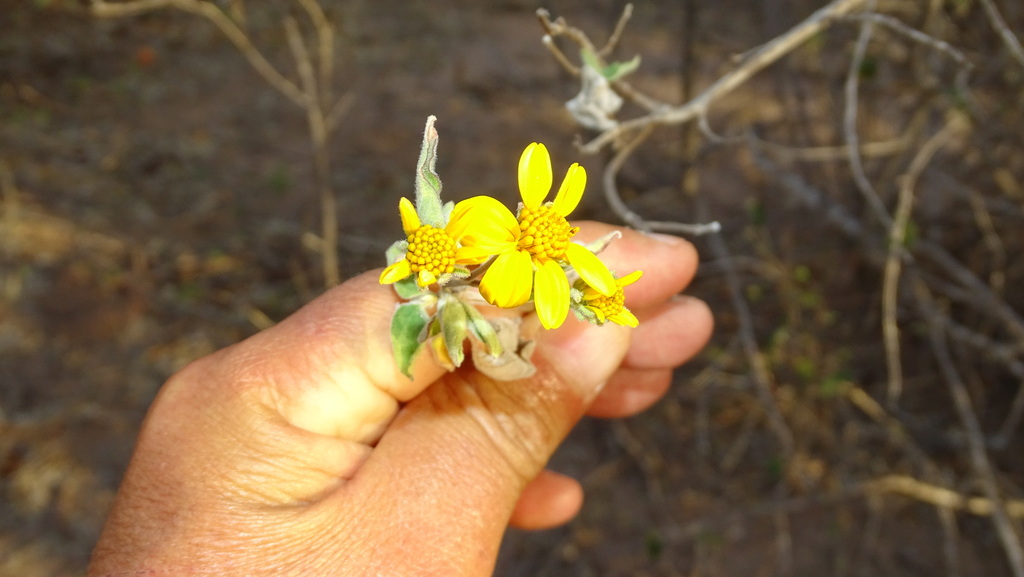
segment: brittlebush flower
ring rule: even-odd
[[[528,302],[532,294],[538,316],[544,328],[556,328],[564,322],[570,306],[570,287],[563,265],[571,265],[586,283],[600,294],[612,297],[618,288],[611,273],[595,254],[582,245],[570,241],[579,229],[570,225],[566,218],[578,205],[586,184],[586,171],[576,163],[570,166],[553,202],[544,202],[552,186],[552,171],[549,153],[543,144],[532,143],[523,151],[518,168],[518,181],[522,202],[518,218],[500,204],[487,206],[488,217],[495,226],[504,230],[504,240],[492,232],[488,242],[500,240],[498,245],[486,244],[497,255],[481,279],[480,292],[489,303],[504,308],[513,308]]]
[[[582,289],[582,306],[594,313],[598,326],[610,321],[620,325],[632,327],[638,326],[638,318],[624,305],[624,287],[633,284],[642,276],[642,271],[638,270],[624,277],[615,279],[616,289],[614,295],[608,296],[588,286]]]
[[[418,286],[425,287],[451,277],[457,268],[481,264],[497,252],[492,247],[500,246],[508,234],[503,228],[495,226],[487,216],[492,213],[495,205],[505,208],[497,200],[489,197],[480,196],[457,203],[453,210],[447,224],[442,228],[422,223],[412,202],[405,198],[400,199],[399,210],[408,245],[404,258],[388,266],[382,273],[379,280],[380,284],[391,284],[415,274]]]

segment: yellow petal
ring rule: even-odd
[[[569,311],[570,297],[570,289],[566,275],[560,265],[553,260],[548,260],[543,265],[539,266],[535,274],[534,301],[537,313],[542,325],[547,329],[553,329],[559,327],[564,321]]]
[[[426,287],[434,283],[438,280],[436,276],[430,271],[425,269],[421,269],[417,276],[417,284],[421,287]]]
[[[495,253],[476,246],[471,246],[467,247],[461,247],[456,250],[455,257],[456,263],[462,265],[477,265],[482,263]]]
[[[481,280],[480,287],[481,294],[488,303],[504,308],[513,308],[521,305],[529,300],[533,282],[533,267],[529,252],[513,250],[501,254],[496,257]]]
[[[639,322],[637,318],[632,312],[625,308],[622,309],[622,310],[609,318],[609,320],[623,326],[636,327],[638,326]]]
[[[404,232],[408,235],[420,228],[421,223],[416,210],[411,201],[404,197],[400,199],[399,207],[400,215]]]
[[[561,184],[553,204],[553,208],[556,213],[564,217],[570,214],[578,205],[584,191],[586,184],[586,172],[584,168],[575,162],[568,170]]]
[[[391,284],[410,276],[412,273],[409,261],[403,258],[403,259],[394,263],[386,268],[382,273],[379,280],[379,284]]]
[[[529,208],[536,208],[540,206],[550,191],[552,183],[552,171],[549,153],[544,145],[539,143],[531,143],[524,151],[519,162],[518,173],[518,181],[521,197],[525,206]]]
[[[495,254],[509,250],[517,244],[520,233],[519,224],[512,212],[496,199],[486,196],[477,196],[460,202],[454,207],[448,224],[445,229],[447,234],[465,246],[476,246]]]
[[[643,273],[639,270],[637,270],[624,277],[617,279],[617,284],[621,287],[628,286],[640,279]]]
[[[613,296],[619,287],[606,265],[593,253],[581,245],[571,242],[567,245],[566,252],[567,260],[586,283],[605,296]]]
[[[448,371],[454,371],[456,366],[448,353],[444,340],[440,335],[430,338],[430,347],[432,350],[438,363]]]

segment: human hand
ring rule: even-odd
[[[713,318],[701,300],[675,296],[692,278],[698,261],[694,247],[681,239],[658,239],[628,230],[600,256],[613,270],[644,270],[643,278],[626,289],[627,304],[640,320],[638,329],[570,321],[558,330],[537,332],[536,375],[519,381],[497,382],[466,366],[448,374],[423,354],[414,365],[412,381],[399,373],[392,357],[388,326],[397,300],[391,288],[377,284],[378,271],[361,275],[324,294],[276,326],[189,365],[165,384],[144,422],[135,451],[89,568],[89,576],[186,575],[490,575],[506,525],[541,529],[569,521],[581,507],[582,490],[575,480],[543,469],[559,443],[582,416],[621,417],[637,413],[660,398],[671,381],[672,369],[694,355],[709,339]],[[608,225],[586,222],[576,238],[588,242],[612,230]]]

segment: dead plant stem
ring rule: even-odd
[[[999,11],[993,0],[980,0],[980,1],[990,21],[1011,54],[1023,67],[1024,65],[1024,47],[1018,39],[1009,28]]]
[[[1024,550],[1021,545],[1021,541],[1013,527],[1007,505],[1000,494],[994,470],[987,454],[983,433],[966,386],[957,370],[948,347],[945,331],[941,323],[931,320],[929,333],[930,341],[943,378],[948,386],[967,439],[968,450],[971,464],[991,507],[990,515],[997,531],[1009,564],[1015,577],[1024,577]]]
[[[835,0],[817,11],[805,20],[787,32],[757,49],[733,71],[720,78],[702,93],[682,106],[672,107],[658,107],[646,115],[620,123],[617,127],[604,132],[580,148],[583,153],[594,154],[605,146],[616,141],[626,133],[637,130],[652,124],[671,125],[684,123],[704,115],[712,102],[742,85],[758,72],[791,52],[797,47],[826,28],[837,18],[859,9],[868,0]]]
[[[900,275],[903,263],[907,230],[914,201],[914,188],[921,173],[932,158],[938,151],[953,135],[962,122],[955,117],[945,127],[925,142],[912,159],[907,172],[900,180],[896,211],[890,226],[888,240],[888,251],[883,272],[882,303],[883,318],[882,329],[885,345],[888,374],[888,402],[893,405],[898,402],[903,386],[898,319],[898,291]]]

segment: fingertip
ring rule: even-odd
[[[588,416],[599,418],[620,418],[635,415],[649,408],[664,396],[672,382],[672,369],[638,369],[622,368],[613,375],[606,386],[586,411]]]
[[[509,524],[519,529],[528,530],[540,530],[553,528],[571,521],[578,513],[582,506],[584,495],[583,489],[579,482],[572,478],[549,470],[544,470],[525,487],[509,519]]]
[[[614,241],[600,254],[601,258],[620,278],[637,270],[643,270],[643,276],[635,283],[626,288],[626,304],[630,307],[642,307],[656,303],[684,289],[692,280],[696,273],[699,257],[695,245],[680,237],[642,232],[631,229],[612,226],[597,222],[582,222],[576,238],[582,242],[588,242],[615,231],[619,231],[622,237]]]
[[[635,312],[641,322],[634,331],[633,342],[624,360],[624,365],[633,368],[671,368],[679,365],[696,355],[706,344],[712,335],[714,324],[713,314],[707,304],[697,298],[683,295],[679,295],[655,307]]]

